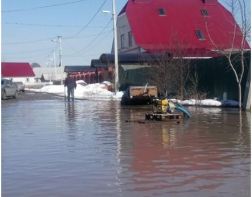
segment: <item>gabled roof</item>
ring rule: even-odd
[[[119,13],[118,16],[119,16],[125,13],[126,12],[127,4],[127,2]]]
[[[4,77],[34,77],[35,75],[31,66],[29,63],[13,62],[2,62],[1,65],[1,76]]]
[[[91,65],[90,66],[94,68],[102,68],[107,67],[107,64],[104,64],[103,61],[102,63],[100,59],[92,59],[91,61]]]
[[[120,64],[139,64],[153,61],[154,59],[158,57],[153,54],[152,55],[147,53],[120,53],[122,54],[118,54],[118,59]],[[114,54],[109,54],[103,53],[105,54],[101,54],[100,59],[100,61],[104,64],[108,65],[109,64],[114,63]]]
[[[83,66],[75,65],[77,66],[72,65],[74,66],[65,66],[64,68],[64,72],[71,72],[69,73],[74,72],[90,72],[95,71],[95,68],[91,68],[90,66]]]
[[[148,52],[167,50],[173,51],[179,48],[190,55],[193,53],[198,53],[202,55],[208,53],[213,56],[212,50],[217,48],[220,49],[226,49],[231,48],[235,21],[231,13],[224,8],[217,0],[154,0],[128,0],[126,7],[123,11],[126,9],[126,13],[136,44]],[[234,44],[234,48],[239,48],[241,44],[241,32],[238,27],[236,30],[236,36]],[[250,49],[250,47],[246,41],[245,48]],[[203,40],[198,38],[203,34]]]

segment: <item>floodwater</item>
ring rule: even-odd
[[[250,181],[251,171],[250,166],[251,162],[250,155],[250,113],[244,111],[240,117],[236,109],[202,108],[189,108],[193,115],[191,119],[180,121],[158,122],[144,121],[144,114],[151,109],[147,107],[121,107],[119,103],[114,101],[95,101],[79,100],[72,104],[65,103],[63,99],[26,100],[18,99],[16,100],[2,101],[2,197],[13,197],[95,197],[99,196],[118,197],[147,197],[151,196],[172,197],[250,197]]]

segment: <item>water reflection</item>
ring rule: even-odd
[[[66,112],[67,116],[67,121],[72,122],[76,121],[75,120],[75,114],[76,116],[75,111],[75,103],[67,102],[69,103],[65,103],[67,104],[65,105],[67,113]]]
[[[176,139],[175,130],[171,128],[168,128],[164,126],[162,126],[162,140],[163,148],[168,148],[175,145],[176,141]]]
[[[74,103],[60,103],[59,101],[21,102],[2,105],[3,159],[3,192],[5,196],[53,196],[112,196],[166,196],[187,197],[202,196],[206,197],[233,196],[245,197],[250,196],[250,114],[242,113],[242,120],[237,111],[232,109],[214,109],[192,108],[193,117],[189,120],[161,122],[149,121],[144,121],[145,113],[151,109],[147,107],[121,107],[119,102],[103,101],[78,101]],[[45,118],[37,117],[38,110]],[[32,132],[32,135],[24,135],[28,132]],[[29,126],[31,119],[33,124]]]
[[[240,132],[243,125],[239,118],[239,114],[235,113],[234,117],[225,111],[213,109],[208,110],[204,109],[196,111],[192,120],[186,121],[182,121],[181,123],[173,122],[158,124],[155,122],[145,122],[145,124],[139,124],[133,121],[127,121],[133,126],[129,130],[130,133],[122,132],[121,140],[122,144],[122,155],[131,155],[131,161],[127,167],[128,171],[133,172],[131,189],[136,192],[141,192],[152,191],[162,196],[168,193],[176,193],[177,195],[184,196],[186,191],[186,196],[194,196],[202,191],[202,195],[207,196],[211,196],[210,192],[216,192],[215,195],[219,196],[224,185],[234,179],[243,179],[249,182],[249,175],[244,173],[243,169],[245,164],[250,161],[249,140],[244,144],[240,138]],[[128,110],[129,114],[127,119],[135,119],[139,118],[138,113],[133,110]],[[237,166],[237,161],[244,157],[246,153],[245,159],[243,164]],[[249,190],[241,194],[237,193],[241,196],[247,196]],[[230,121],[237,126],[229,126]],[[237,150],[237,146],[243,146],[242,149]],[[132,147],[128,148],[128,143],[132,144]],[[121,116],[125,119],[125,113]],[[247,133],[245,139],[249,139]],[[250,131],[245,129],[246,133]],[[244,186],[249,187],[247,183]]]
[[[68,130],[67,128],[69,140],[75,140],[76,138],[77,133],[76,133],[78,130],[76,123],[76,120],[77,116],[76,118],[75,103],[73,102],[67,102],[65,105],[65,110],[66,122],[68,126]]]

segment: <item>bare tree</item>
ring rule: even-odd
[[[188,86],[187,84],[188,88],[187,89],[188,93],[187,93],[189,97],[194,99],[199,100],[206,99],[207,95],[207,93],[205,92],[203,92],[199,90],[199,86],[200,82],[198,73],[196,69],[191,67],[190,68],[190,73],[189,73],[187,81],[188,81]]]
[[[241,110],[242,104],[242,87],[241,85],[244,74],[245,66],[245,52],[248,48],[248,45],[246,39],[249,39],[250,31],[251,29],[247,13],[245,0],[228,0],[227,5],[230,9],[229,9],[231,13],[233,16],[233,21],[228,21],[233,24],[232,38],[230,41],[230,48],[223,48],[218,44],[215,41],[211,36],[211,31],[210,33],[209,26],[208,22],[206,17],[205,20],[205,24],[207,33],[209,38],[217,53],[218,53],[226,57],[228,61],[228,63],[233,72],[234,73],[238,88],[239,107]],[[236,23],[235,19],[240,19],[236,21],[240,21],[239,25]]]
[[[150,63],[152,67],[152,69],[151,82],[158,87],[159,93],[164,96],[167,96],[167,94],[174,94],[179,95],[179,96],[182,100],[184,96],[184,90],[187,78],[188,78],[189,72],[189,68],[190,60],[188,59],[184,59],[182,55],[182,53],[175,53],[164,52],[153,55],[152,56],[152,60]]]

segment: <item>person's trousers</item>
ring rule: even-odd
[[[70,96],[72,99],[73,102],[74,100],[74,88],[67,88],[67,96],[69,102],[70,100]]]

